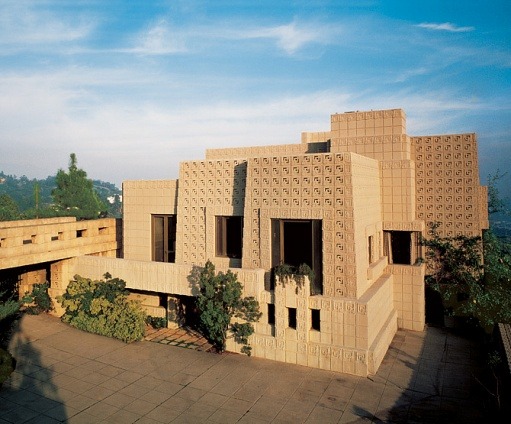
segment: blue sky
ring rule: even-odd
[[[177,178],[179,161],[203,158],[206,148],[290,143],[299,142],[301,131],[329,131],[330,114],[338,112],[403,107],[408,117],[407,131],[411,135],[478,132],[481,180],[494,169],[511,170],[511,1],[497,0],[491,2],[436,0],[424,2],[382,0],[324,1],[239,1],[1,0],[0,5],[0,171],[39,179],[56,173],[59,168],[67,168],[70,152],[77,153],[78,166],[86,170],[90,178],[107,180],[119,185],[123,180]]]

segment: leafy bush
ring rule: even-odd
[[[15,318],[20,308],[20,303],[12,299],[10,295],[5,291],[0,291],[0,388],[2,384],[14,370],[15,366],[15,361],[9,353],[1,347],[7,345],[11,330],[12,322],[12,318]]]
[[[225,350],[228,330],[232,333],[236,342],[244,345],[240,351],[250,356],[251,348],[248,342],[248,338],[254,331],[252,323],[257,322],[262,315],[259,310],[259,304],[254,297],[242,297],[242,285],[237,279],[237,275],[228,270],[225,274],[220,272],[216,275],[214,265],[208,260],[199,276],[199,285],[200,289],[196,302],[200,313],[199,324],[201,332],[220,352]],[[231,324],[232,317],[241,320]]]
[[[154,317],[150,315],[146,317],[146,323],[155,329],[159,329],[168,327],[167,326],[167,319],[162,317]]]
[[[41,284],[34,284],[31,293],[26,293],[22,299],[22,303],[27,305],[27,312],[37,314],[41,312],[47,312],[53,309],[52,301],[48,293],[49,283],[43,283]]]
[[[10,353],[0,347],[0,388],[2,383],[7,379],[14,370],[15,366],[15,362],[14,358],[10,354]]]
[[[76,275],[70,282],[64,294],[57,299],[66,311],[62,317],[63,321],[82,330],[119,339],[125,342],[130,342],[142,339],[145,331],[145,313],[142,309],[139,302],[128,299],[129,292],[125,289],[126,283],[121,279],[113,278],[107,273],[104,280],[93,280]]]
[[[274,266],[273,272],[276,277],[278,276],[281,283],[284,284],[291,278],[294,277],[294,279],[299,286],[303,286],[305,283],[305,276],[307,276],[311,285],[311,292],[315,277],[315,273],[308,264],[304,263],[301,264],[297,267],[284,263]]]
[[[0,301],[0,321],[1,321],[9,316],[13,315],[17,313],[20,307],[20,306],[19,302],[11,299],[4,301]]]

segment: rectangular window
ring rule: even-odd
[[[269,304],[267,305],[268,309],[268,324],[271,325],[275,325],[275,305],[273,304]]]
[[[176,229],[177,219],[176,215],[152,215],[152,245],[153,249],[152,254],[153,261],[175,263]]]
[[[76,237],[78,238],[85,237],[86,233],[87,230],[85,229],[80,229],[82,230],[77,230],[76,233]]]
[[[314,272],[314,281],[311,281],[311,285],[310,290],[312,295],[323,293],[322,274],[322,220],[300,220],[272,219],[272,266],[274,267],[283,263],[293,266],[296,268],[303,264],[307,264]]]
[[[311,309],[311,328],[314,330],[320,331],[320,310],[316,309]]]
[[[239,216],[216,216],[216,256],[221,257],[238,258],[242,258],[243,222],[243,217]]]
[[[295,329],[296,329],[297,325],[297,313],[296,308],[287,308],[288,310],[288,327]]]
[[[388,258],[389,264],[397,264],[410,265],[415,263],[420,256],[419,232],[401,231],[384,231],[384,253]]]
[[[369,264],[373,263],[374,259],[373,258],[373,236],[369,236],[368,239],[368,258]]]

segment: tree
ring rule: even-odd
[[[7,194],[2,194],[0,197],[0,221],[8,221],[20,219],[19,207],[15,201]]]
[[[458,236],[454,237],[440,237],[437,232],[438,224],[432,224],[427,239],[421,240],[426,249],[427,271],[426,284],[441,294],[445,306],[455,314],[475,318],[480,325],[488,332],[492,331],[495,323],[511,323],[511,245],[504,240],[497,237],[491,228],[483,233],[483,237]],[[497,181],[505,175],[498,172],[494,175],[489,175],[488,198],[488,211],[490,215],[507,211],[496,187]]]
[[[216,275],[214,265],[208,260],[199,275],[199,291],[196,302],[200,315],[199,319],[201,331],[205,336],[220,352],[225,350],[228,330],[232,333],[235,341],[244,345],[240,351],[250,356],[251,348],[248,343],[248,338],[254,331],[252,323],[257,322],[262,315],[259,310],[259,304],[254,297],[241,297],[243,288],[236,275],[230,269],[225,273],[220,272]],[[233,317],[239,320],[231,323]]]
[[[67,215],[74,216],[81,219],[95,219],[106,213],[106,207],[100,199],[94,189],[92,180],[87,179],[87,175],[84,170],[77,168],[77,161],[76,156],[73,152],[70,156],[70,162],[67,174],[64,170],[59,170],[56,177],[56,187],[52,192],[53,199],[57,210],[61,215]]]
[[[498,169],[495,174],[488,175],[488,214],[491,215],[503,212],[507,215],[509,212],[506,207],[506,204],[504,200],[500,195],[497,184],[500,180],[505,177],[507,173],[503,173]]]

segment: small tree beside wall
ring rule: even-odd
[[[258,321],[262,314],[259,310],[259,302],[253,297],[242,297],[243,288],[236,275],[230,269],[226,273],[220,272],[216,274],[214,265],[208,260],[198,276],[199,290],[196,301],[199,312],[199,327],[204,336],[212,343],[219,352],[224,352],[229,331],[237,343],[242,344],[241,352],[250,356],[251,350],[248,339],[254,331],[253,323]]]

